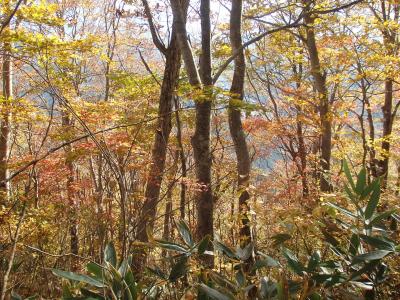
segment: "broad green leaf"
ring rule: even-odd
[[[243,269],[240,269],[236,272],[235,276],[236,282],[237,282],[239,286],[243,287],[246,283],[246,279],[244,274],[242,270]]]
[[[321,300],[323,299],[320,294],[319,294],[315,292],[311,294],[308,298],[310,300]]]
[[[376,237],[364,235],[360,235],[361,239],[368,244],[372,246],[381,250],[395,251],[395,243],[383,237]]]
[[[208,246],[210,242],[210,236],[208,235],[204,237],[199,243],[197,247],[197,250],[198,254],[202,255],[206,251]]]
[[[376,208],[378,204],[380,196],[380,185],[378,180],[378,184],[374,185],[374,187],[371,195],[365,210],[365,217],[366,219],[370,219],[373,215]]]
[[[100,287],[101,288],[106,286],[101,282],[93,278],[86,275],[77,274],[72,272],[64,271],[56,269],[52,269],[52,273],[57,276],[65,278],[71,280],[86,283],[96,287]]]
[[[279,233],[281,234],[277,234],[271,237],[274,241],[273,244],[274,246],[278,246],[282,244],[286,241],[290,239],[291,239],[291,235],[284,233]]]
[[[366,187],[361,195],[361,199],[365,199],[378,185],[380,189],[380,180],[381,179],[377,178],[375,180]]]
[[[11,291],[11,300],[23,300],[21,296],[17,293],[13,291]]]
[[[283,254],[284,256],[287,260],[289,268],[293,270],[296,274],[301,275],[303,275],[303,271],[305,270],[304,266],[299,262],[297,258],[291,251],[286,248],[283,248]]]
[[[122,277],[125,277],[126,272],[130,269],[131,259],[132,261],[131,257],[128,258],[123,260],[118,270],[119,274],[120,273]]]
[[[271,257],[268,256],[264,258],[265,259],[258,260],[253,264],[252,269],[254,271],[255,271],[261,268],[268,267],[278,267],[280,264],[275,260]]]
[[[351,237],[348,252],[353,256],[355,256],[358,252],[360,244],[360,239],[358,235],[359,234],[353,234]]]
[[[247,260],[251,257],[253,250],[253,243],[249,243],[243,248],[238,247],[236,251],[236,256],[240,258],[242,261],[246,261]]]
[[[103,270],[101,266],[95,263],[91,262],[89,262],[86,266],[87,271],[95,277],[96,279],[101,280],[103,279]]]
[[[273,297],[277,292],[277,284],[274,282],[273,282],[266,277],[262,277],[261,281],[260,282],[260,295],[262,299],[269,299]]]
[[[355,190],[355,186],[349,167],[347,162],[344,158],[343,163],[343,169],[348,181],[350,184],[353,190]]]
[[[348,280],[350,281],[355,280],[357,280],[361,278],[360,276],[365,273],[369,273],[373,270],[374,270],[377,265],[379,264],[379,260],[375,260],[368,262],[363,266],[357,270],[356,270],[352,273],[351,274]]]
[[[125,281],[129,289],[133,299],[137,299],[138,296],[137,285],[134,278],[132,271],[129,269],[126,274],[124,278]]]
[[[180,253],[187,254],[189,254],[189,250],[185,248],[181,245],[172,242],[161,240],[156,240],[156,244],[160,247],[166,249],[176,251]]]
[[[321,257],[319,251],[315,251],[311,256],[308,262],[307,269],[308,272],[313,272],[318,266],[321,260]]]
[[[356,193],[359,195],[361,195],[365,188],[366,184],[366,170],[364,166],[360,171],[357,177],[357,183],[355,189]]]
[[[169,280],[174,282],[175,281],[185,275],[187,271],[187,258],[188,257],[184,256],[180,258],[179,258],[177,262],[172,268],[169,276]]]
[[[333,203],[328,202],[327,205],[328,205],[334,208],[343,213],[349,217],[354,218],[352,219],[357,219],[357,216],[355,214],[348,210],[337,205]]]
[[[194,243],[192,235],[188,226],[183,220],[178,221],[180,222],[176,222],[176,225],[178,229],[178,231],[186,245],[190,247],[194,247]]]
[[[115,248],[113,243],[111,242],[110,242],[106,245],[104,255],[104,261],[110,263],[115,269],[117,266],[117,257]]]
[[[344,188],[351,202],[355,204],[359,201],[357,201],[357,196],[353,194],[349,187],[348,187],[346,183],[344,186]]]
[[[220,251],[229,257],[229,258],[234,259],[238,259],[238,258],[233,250],[229,247],[218,241],[214,240],[214,242],[213,243],[216,250]]]
[[[369,228],[373,228],[371,227],[374,226],[378,224],[383,220],[386,219],[393,214],[393,213],[397,211],[394,209],[392,210],[386,211],[378,214],[374,216],[373,216],[372,220],[368,223],[367,222],[367,227]]]
[[[91,299],[102,300],[106,300],[106,298],[102,295],[100,295],[88,289],[84,288],[80,288],[80,291],[85,298],[84,299],[86,300]],[[74,298],[72,295],[69,297],[63,297],[63,300],[69,300],[76,299],[78,298]]]
[[[199,289],[212,299],[217,300],[232,300],[236,299],[231,295],[228,295],[224,294],[219,291],[208,286],[202,283],[199,285]]]
[[[361,262],[365,262],[382,259],[383,258],[389,254],[393,252],[392,251],[384,250],[376,250],[368,253],[361,254],[353,258],[352,263],[353,264]]]
[[[211,280],[217,284],[218,286],[223,287],[230,290],[235,290],[237,287],[235,283],[231,281],[227,278],[226,277],[215,272],[210,272],[209,275]]]

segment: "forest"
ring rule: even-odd
[[[400,299],[400,124],[397,120],[400,101],[400,0],[0,0],[0,58],[1,62],[0,109],[0,300],[46,299],[87,300],[191,299],[212,300],[256,299],[261,300],[342,300]]]

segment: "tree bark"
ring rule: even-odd
[[[74,186],[75,182],[75,169],[71,155],[72,149],[72,145],[67,145],[65,148],[65,165],[67,169],[67,184],[66,189],[68,204],[69,205],[68,210],[69,232],[70,236],[70,252],[78,256],[79,248],[78,228],[77,207],[78,203],[77,202],[75,190]],[[72,123],[70,118],[67,112],[63,112],[62,119],[62,125],[68,136],[71,133]],[[78,267],[73,257],[71,260],[71,269],[76,271]]]
[[[3,112],[1,117],[0,134],[0,204],[3,203],[4,205],[9,197],[9,182],[5,180],[7,180],[9,172],[7,164],[8,162],[10,147],[11,121],[11,103],[13,95],[12,80],[12,61],[10,53],[11,49],[11,43],[7,41],[4,44],[4,50],[2,68],[3,108],[4,106]]]
[[[201,37],[200,74],[198,73],[189,42],[188,42],[184,15],[178,0],[171,0],[171,6],[176,24],[178,41],[182,50],[182,55],[191,86],[196,89],[202,89],[203,99],[195,99],[196,116],[195,125],[195,132],[192,138],[196,176],[196,180],[200,187],[197,196],[197,221],[196,234],[199,239],[207,235],[213,236],[213,213],[214,203],[211,182],[211,167],[212,163],[210,149],[210,132],[212,85],[213,85],[211,73],[211,33],[210,4],[210,0],[202,0],[200,5]],[[211,268],[214,264],[212,256],[203,256],[203,262]]]
[[[321,169],[320,180],[320,188],[322,192],[326,192],[331,191],[331,186],[329,178],[330,168],[331,149],[332,145],[331,138],[332,134],[331,115],[331,109],[328,97],[328,94],[326,82],[326,76],[323,71],[320,64],[318,49],[317,49],[315,36],[314,23],[315,18],[312,14],[310,8],[310,1],[305,1],[306,7],[306,11],[304,15],[304,20],[306,27],[306,46],[309,54],[311,69],[311,74],[313,78],[319,104],[320,124],[321,128],[320,141],[320,165]]]
[[[242,102],[244,96],[245,60],[243,50],[239,51],[242,45],[241,30],[242,8],[242,0],[232,0],[232,5],[230,19],[230,36],[232,52],[240,51],[234,61],[234,72],[230,90],[231,96],[229,104],[228,113],[230,133],[234,144],[237,161],[237,181],[239,193],[240,227],[240,241],[242,248],[252,241],[250,223],[250,221],[247,215],[249,208],[248,200],[250,199],[250,195],[248,191],[251,167],[251,161],[245,135],[242,124],[241,117],[240,102]]]
[[[165,165],[168,142],[171,130],[171,116],[173,104],[173,99],[179,76],[181,54],[178,45],[175,32],[173,32],[170,46],[166,52],[166,63],[164,71],[164,75],[159,102],[158,120],[155,137],[152,150],[152,162],[147,180],[145,195],[145,200],[139,218],[139,222],[137,230],[137,236],[138,240],[146,242],[148,239],[146,229],[147,226],[152,230],[154,223],[154,219],[156,215],[156,209],[160,193],[160,191]]]
[[[181,173],[182,179],[184,179],[187,177],[187,169],[185,153],[184,151],[182,139],[182,131],[181,122],[179,114],[179,99],[176,95],[174,98],[175,110],[175,115],[177,131],[177,136],[176,136],[179,148],[179,157],[181,165]],[[183,220],[185,219],[186,193],[186,184],[184,180],[183,180],[182,180],[180,186],[181,184],[180,197],[180,219]]]

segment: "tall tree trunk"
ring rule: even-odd
[[[306,12],[304,16],[304,20],[306,27],[306,46],[309,54],[311,69],[311,74],[313,78],[319,104],[320,124],[321,128],[320,141],[320,165],[321,169],[320,184],[320,188],[322,192],[327,192],[331,190],[331,186],[329,178],[330,169],[331,147],[332,147],[331,140],[332,133],[331,122],[331,111],[326,82],[326,76],[320,65],[319,55],[316,43],[314,25],[315,18],[312,14],[310,8],[310,1],[305,1],[306,7]]]
[[[11,119],[11,103],[13,95],[12,86],[12,61],[10,53],[11,49],[11,43],[7,41],[8,42],[4,42],[4,50],[2,68],[3,108],[4,106],[3,112],[1,117],[0,138],[0,203],[6,203],[9,196],[9,182],[6,181],[9,173],[7,164],[8,162],[10,147]]]
[[[306,167],[307,169],[307,154],[306,149],[303,132],[303,125],[301,121],[300,120],[300,112],[298,111],[297,119],[296,124],[297,129],[298,147],[298,153],[300,160],[300,172],[302,183],[302,192],[303,196],[308,196],[309,192],[307,176]]]
[[[201,46],[200,65],[199,72],[201,81],[203,84],[203,93],[205,96],[205,100],[197,100],[195,104],[196,110],[195,132],[192,138],[192,144],[194,155],[197,183],[201,185],[197,200],[197,236],[199,239],[207,235],[213,237],[214,230],[213,225],[213,210],[214,206],[211,182],[211,170],[212,164],[210,148],[210,132],[212,88],[211,63],[211,31],[210,8],[210,0],[202,0],[200,6],[201,30]],[[203,259],[206,264],[211,267],[213,266],[213,260],[212,256],[205,256]]]
[[[384,176],[383,185],[385,188],[387,183],[389,161],[390,145],[390,141],[392,130],[392,126],[393,122],[392,117],[393,95],[393,80],[388,77],[385,81],[385,91],[384,104],[382,107],[383,118],[383,122],[382,135],[383,139],[381,147],[382,147],[382,154],[383,158],[379,162],[379,169],[378,176]]]
[[[185,153],[184,151],[182,139],[182,131],[181,122],[179,114],[179,99],[176,95],[174,98],[175,110],[175,115],[177,130],[177,140],[179,148],[179,157],[181,165],[181,173],[182,179],[185,179],[187,176],[187,170]],[[181,179],[180,202],[180,219],[183,220],[185,219],[186,193],[186,185],[185,181]]]
[[[245,57],[242,49],[234,61],[234,72],[230,90],[231,96],[229,104],[228,112],[230,133],[234,144],[237,160],[237,181],[239,193],[240,227],[240,241],[242,248],[252,240],[251,235],[250,221],[247,215],[249,208],[248,202],[250,195],[248,191],[251,167],[251,163],[245,135],[242,125],[241,116],[240,104],[243,100],[244,95],[245,61]],[[242,8],[242,0],[232,0],[232,5],[230,19],[230,36],[232,52],[237,52],[242,45],[241,30]]]
[[[171,7],[176,25],[178,41],[182,51],[182,55],[190,83],[193,88],[202,89],[204,99],[194,99],[196,108],[195,132],[192,139],[197,184],[201,185],[197,195],[197,225],[196,232],[198,239],[208,235],[213,236],[213,213],[214,203],[211,182],[211,167],[212,163],[210,149],[210,133],[212,86],[213,85],[211,73],[211,35],[210,4],[210,0],[202,0],[200,6],[201,30],[201,45],[200,68],[200,75],[199,75],[187,37],[185,21],[185,15],[178,0],[171,0]],[[203,262],[210,267],[214,265],[213,256],[203,256]],[[213,247],[210,243],[209,247]]]
[[[179,75],[181,54],[176,37],[175,31],[173,28],[171,43],[166,52],[166,61],[159,102],[158,121],[152,152],[152,162],[147,180],[145,195],[145,200],[139,218],[139,223],[137,229],[137,238],[141,241],[148,241],[146,229],[148,227],[152,230],[156,214],[156,210],[159,197],[165,164],[168,142],[171,130],[171,117],[174,93],[178,83]]]
[[[67,178],[67,184],[66,188],[68,204],[69,205],[68,210],[69,234],[70,234],[70,252],[73,254],[78,255],[79,249],[78,228],[77,207],[78,203],[77,202],[74,184],[75,184],[75,169],[74,164],[72,158],[72,146],[68,144],[65,148],[65,156],[66,154],[65,164],[68,173]],[[72,128],[72,122],[67,112],[63,112],[62,119],[62,125],[69,138],[71,138],[70,136]],[[71,265],[72,271],[77,269],[76,259],[72,256]]]
[[[298,156],[300,160],[300,164],[299,167],[302,184],[302,192],[303,196],[308,196],[309,192],[308,182],[307,175],[307,153],[306,148],[303,131],[303,124],[302,120],[303,114],[302,108],[300,105],[296,105],[296,131],[298,143]],[[302,75],[303,75],[303,64],[299,62],[298,66],[297,64],[293,65],[293,71],[296,77],[296,87],[298,91],[300,91]]]

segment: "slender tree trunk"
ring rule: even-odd
[[[166,52],[166,63],[159,102],[158,121],[152,152],[152,162],[147,180],[145,195],[145,200],[139,218],[139,222],[136,233],[138,240],[145,242],[148,240],[146,229],[148,227],[152,230],[156,214],[156,210],[159,197],[165,164],[168,142],[171,130],[171,116],[173,104],[173,99],[179,76],[181,54],[176,37],[175,28],[173,24],[173,31],[170,45]]]
[[[170,171],[170,181],[167,192],[166,199],[166,204],[164,218],[163,234],[162,236],[164,240],[171,240],[171,229],[173,229],[172,225],[173,219],[173,215],[172,211],[173,207],[173,191],[175,183],[175,180],[178,170],[179,150],[176,150],[173,157],[173,166]],[[165,257],[167,253],[163,248],[162,255],[162,257]]]
[[[231,95],[231,99],[229,103],[228,113],[230,133],[234,144],[237,160],[237,181],[239,193],[240,227],[240,241],[242,248],[252,240],[251,235],[250,221],[247,214],[249,210],[249,206],[248,202],[250,195],[248,191],[251,167],[251,163],[245,135],[242,125],[241,116],[240,104],[243,100],[244,95],[245,61],[244,53],[242,52],[234,59],[234,72],[230,91]],[[230,36],[232,52],[236,52],[242,45],[241,30],[242,8],[242,0],[232,0],[232,5],[230,19]]]
[[[304,138],[303,131],[303,125],[301,121],[299,120],[299,116],[297,116],[297,120],[296,125],[297,129],[298,147],[298,153],[300,160],[300,165],[301,169],[300,172],[302,183],[302,190],[303,196],[308,196],[309,192],[306,169],[307,167],[307,155]]]
[[[211,59],[211,32],[210,9],[210,0],[202,0],[200,4],[201,32],[201,44],[200,67],[199,73],[203,87],[203,93],[205,96],[205,100],[197,100],[195,104],[196,108],[195,132],[192,138],[192,144],[194,155],[197,183],[201,186],[197,197],[197,237],[200,239],[207,235],[213,237],[214,232],[213,223],[213,213],[214,203],[211,182],[211,168],[212,164],[210,148],[210,140],[211,104],[212,92]],[[203,259],[206,264],[211,267],[213,266],[213,260],[212,256],[205,256]]]
[[[298,143],[298,156],[300,160],[300,173],[302,184],[302,193],[304,197],[308,196],[309,192],[308,182],[307,175],[307,153],[306,148],[303,131],[303,123],[301,120],[303,113],[302,109],[300,105],[296,105],[296,131]],[[297,65],[293,65],[293,71],[296,77],[296,87],[298,91],[300,91],[302,75],[303,75],[303,64],[299,63],[297,69]]]
[[[326,83],[326,76],[320,65],[319,55],[316,43],[314,27],[314,16],[312,16],[310,10],[304,14],[304,21],[307,27],[306,30],[306,46],[310,57],[311,73],[314,80],[314,86],[316,90],[319,103],[320,123],[321,128],[320,141],[320,165],[321,169],[320,184],[320,188],[322,192],[327,192],[331,190],[331,186],[329,178],[330,169],[331,147],[332,147],[331,140],[332,133],[331,122],[331,111]],[[306,7],[309,8],[309,1],[306,1]]]
[[[382,147],[382,154],[383,158],[379,162],[379,169],[378,176],[384,176],[383,185],[385,188],[387,183],[389,161],[390,147],[390,141],[392,130],[392,126],[393,122],[392,117],[393,95],[393,80],[388,77],[385,81],[385,91],[384,104],[382,107],[383,118],[383,122],[382,135],[383,139],[381,147]]]
[[[183,220],[185,219],[186,193],[186,184],[184,180],[187,176],[187,169],[185,153],[184,151],[182,139],[182,129],[181,122],[179,114],[179,99],[176,95],[174,98],[175,110],[175,115],[177,130],[177,140],[179,148],[179,157],[181,165],[181,175],[183,180],[181,181],[180,200],[180,219]]]
[[[77,207],[78,203],[77,202],[74,184],[75,184],[75,169],[74,164],[72,158],[72,146],[68,144],[65,148],[65,156],[66,154],[65,164],[68,173],[67,178],[67,184],[66,188],[68,204],[69,206],[68,210],[68,214],[70,241],[70,252],[78,256],[79,249],[78,228]],[[67,112],[63,112],[62,119],[62,125],[68,137],[70,135],[72,127],[72,123],[70,118]],[[75,263],[75,258],[72,256],[71,265],[72,270],[76,270],[78,266]]]
[[[13,95],[12,86],[12,61],[10,53],[11,49],[11,42],[4,42],[4,50],[2,68],[3,108],[4,106],[3,112],[1,116],[0,135],[0,203],[6,203],[9,196],[9,184],[6,180],[8,177],[9,171],[7,166],[8,162],[10,147],[11,119],[11,103]]]
[[[211,167],[212,163],[210,149],[210,132],[212,89],[211,62],[211,35],[210,4],[210,0],[202,0],[200,6],[201,32],[201,41],[200,72],[198,72],[187,36],[184,13],[178,0],[171,0],[171,7],[176,25],[178,41],[182,51],[182,56],[191,86],[196,89],[202,89],[203,99],[194,99],[196,108],[195,132],[192,138],[196,176],[196,180],[200,187],[197,196],[197,221],[196,234],[199,239],[207,235],[213,236],[213,213],[214,203],[211,182]],[[212,256],[204,256],[202,259],[205,264],[212,268],[214,262]],[[210,243],[209,248],[213,247]]]

